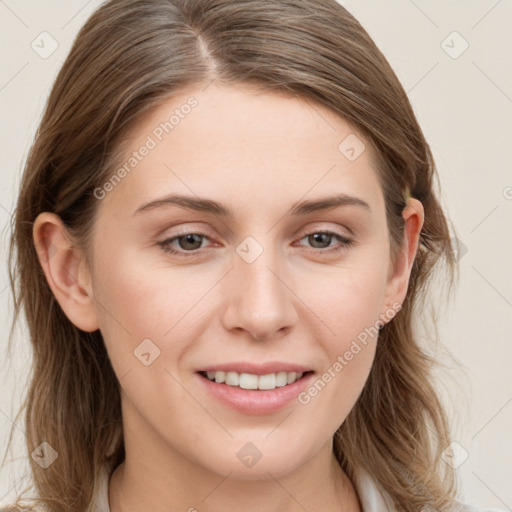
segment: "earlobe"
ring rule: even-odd
[[[402,243],[389,276],[387,285],[386,304],[398,303],[402,304],[406,295],[413,264],[415,259],[419,243],[419,239],[424,220],[424,210],[421,202],[413,198],[409,198],[402,214],[403,219],[405,224]]]
[[[48,212],[43,212],[36,218],[33,228],[33,237],[36,250],[48,284],[57,301],[68,318],[75,326],[84,331],[91,332],[99,328],[92,291],[90,287],[90,275],[86,267],[82,252],[73,242],[64,224],[58,215]]]

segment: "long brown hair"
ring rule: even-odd
[[[364,467],[390,496],[399,510],[412,511],[427,507],[447,511],[455,494],[454,474],[440,457],[450,441],[448,422],[433,384],[434,359],[419,342],[412,325],[437,268],[446,270],[448,278],[453,280],[454,260],[447,223],[435,189],[436,170],[431,152],[400,82],[387,61],[358,21],[334,0],[111,0],[103,4],[81,29],[55,81],[23,173],[13,224],[10,251],[10,276],[15,308],[13,327],[23,309],[26,315],[33,352],[33,365],[29,389],[19,414],[25,411],[28,454],[45,440],[59,455],[57,461],[44,470],[29,456],[33,479],[39,502],[57,512],[91,511],[90,501],[97,487],[99,468],[105,464],[115,467],[125,459],[119,387],[99,330],[88,334],[73,325],[60,308],[45,279],[33,241],[32,228],[37,214],[46,211],[57,213],[83,249],[89,246],[98,203],[93,190],[105,183],[119,163],[126,134],[142,117],[176,91],[215,80],[229,85],[254,84],[270,91],[285,91],[328,107],[355,127],[375,149],[376,164],[385,197],[388,226],[393,250],[400,246],[403,233],[402,213],[406,189],[424,205],[425,220],[406,298],[400,313],[381,329],[373,366],[360,398],[334,436],[334,452],[341,466],[351,478],[357,466]]]

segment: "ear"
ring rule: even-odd
[[[393,304],[402,304],[405,300],[412,268],[418,247],[420,234],[424,221],[424,209],[422,203],[418,200],[413,198],[409,198],[403,211],[402,215],[405,224],[402,244],[397,253],[394,264],[391,265],[388,275],[388,279],[386,287],[385,307],[389,308]]]
[[[75,326],[84,331],[91,332],[97,330],[99,326],[90,285],[91,277],[82,252],[73,241],[60,217],[54,213],[43,212],[36,218],[33,228],[33,237],[39,260],[50,288],[59,304],[66,315]]]

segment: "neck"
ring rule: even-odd
[[[308,457],[303,455],[303,460],[282,460],[278,452],[278,445],[272,443],[268,449],[262,438],[258,447],[263,455],[248,471],[235,455],[244,442],[234,449],[232,437],[223,447],[218,443],[213,448],[207,443],[202,443],[203,449],[194,452],[177,444],[172,444],[129,407],[123,407],[125,460],[111,475],[108,494],[111,512],[138,512],[168,510],[181,510],[191,512],[236,512],[240,511],[293,512],[315,511],[330,512],[360,512],[361,508],[354,486],[338,463],[333,453],[332,438]],[[229,454],[233,451],[232,456],[223,458],[215,455]],[[125,417],[128,408],[131,416]]]
[[[148,510],[182,510],[190,512],[238,511],[253,512],[264,510],[270,512],[297,512],[322,510],[324,512],[360,512],[362,509],[354,486],[337,462],[332,452],[316,456],[307,464],[294,472],[281,476],[268,474],[265,478],[253,480],[235,480],[226,475],[213,473],[198,464],[190,461],[177,464],[162,464],[151,458],[142,459],[130,456],[128,449],[125,461],[112,473],[109,488],[110,512],[142,512]]]

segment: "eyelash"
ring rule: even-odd
[[[200,248],[193,251],[174,250],[176,249],[171,248],[170,243],[188,235],[196,235],[204,238],[209,239],[208,234],[198,231],[184,231],[186,232],[177,233],[174,237],[166,239],[158,243],[164,252],[185,257],[193,257],[199,255]],[[355,241],[335,232],[326,230],[315,230],[303,236],[300,240],[314,234],[324,234],[334,236],[340,240],[340,245],[334,248],[320,249],[316,249],[317,252],[331,254],[340,252],[352,246]]]

